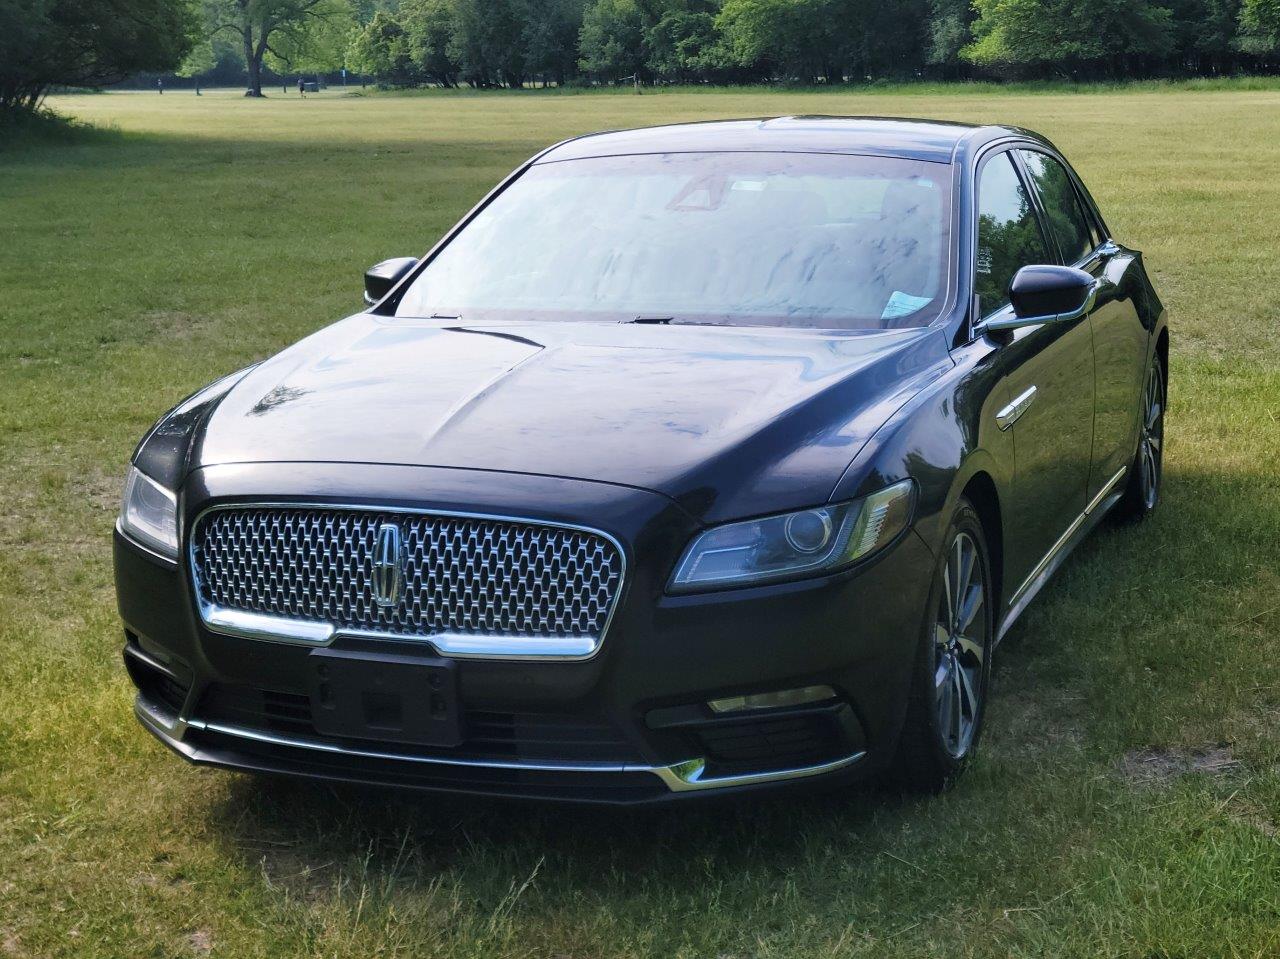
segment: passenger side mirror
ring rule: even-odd
[[[1070,267],[1051,265],[1029,265],[1021,268],[1015,275],[1010,286],[1009,297],[1014,313],[1013,317],[994,319],[983,324],[982,332],[996,332],[1055,322],[1079,319],[1092,310],[1097,297],[1098,283],[1089,273]]]
[[[372,306],[382,299],[418,262],[414,257],[400,257],[385,260],[368,269],[364,275],[364,300],[367,305]]]

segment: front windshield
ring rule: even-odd
[[[531,167],[476,216],[417,277],[397,305],[397,316],[460,318],[470,323],[500,320],[597,320],[864,329],[926,325],[939,315],[946,299],[949,257],[949,168],[935,163],[881,157],[768,153],[645,154],[548,162]]]

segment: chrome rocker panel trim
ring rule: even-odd
[[[340,637],[425,644],[440,655],[454,658],[520,661],[584,661],[595,657],[602,646],[627,587],[628,555],[621,543],[606,531],[584,525],[501,514],[454,511],[421,507],[397,507],[371,503],[271,500],[250,500],[214,504],[200,511],[189,526],[192,532],[208,514],[225,509],[327,509],[485,520],[583,532],[605,539],[617,550],[621,566],[618,589],[599,637],[573,637],[551,638],[455,633],[423,635],[337,628],[329,623],[299,620],[225,608],[201,601],[194,538],[188,531],[185,553],[197,608],[203,624],[213,632],[245,639],[319,647],[327,646]]]
[[[1069,526],[1021,584],[1008,603],[1008,610],[998,631],[996,639],[997,643],[1002,640],[1017,618],[1079,542],[1083,540],[1119,500],[1122,494],[1114,490],[1128,472],[1127,466],[1121,468],[1099,491],[1080,514]]]
[[[193,757],[190,749],[181,746],[188,728],[273,745],[352,757],[458,767],[573,773],[636,773],[656,776],[673,794],[769,783],[812,777],[850,767],[866,755],[863,751],[819,765],[721,777],[706,777],[706,759],[693,759],[667,766],[650,766],[638,764],[595,763],[515,762],[496,760],[455,759],[354,749],[313,740],[281,736],[236,726],[183,718],[148,700],[140,692],[135,700],[134,714],[147,731],[190,761]]]

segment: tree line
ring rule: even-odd
[[[190,4],[181,0],[0,0],[0,123],[36,110],[53,85],[97,87],[115,83],[141,70],[173,69],[192,49],[200,28],[198,14]]]
[[[263,74],[335,73],[344,68],[396,86],[522,87],[531,83],[838,83],[918,77],[1093,80],[1159,76],[1208,76],[1242,72],[1275,72],[1280,60],[1280,0],[0,0],[0,118],[36,108],[52,86],[104,86],[144,71],[174,71],[192,77],[247,79],[248,94],[261,96]]]
[[[780,81],[807,84],[914,78],[1067,79],[1118,79],[1157,76],[1207,76],[1273,69],[1280,32],[1280,0],[400,0],[371,5],[367,19],[356,24],[343,57],[346,65],[392,85],[518,87],[531,82],[743,83]]]

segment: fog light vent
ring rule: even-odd
[[[827,701],[835,698],[836,694],[831,686],[819,685],[743,696],[729,697],[710,701],[706,704],[714,712],[719,714],[789,707]]]

